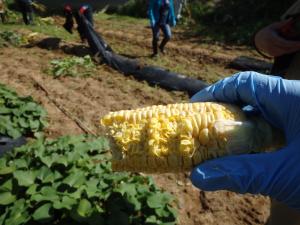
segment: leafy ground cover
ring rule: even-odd
[[[21,45],[25,43],[26,43],[26,41],[23,36],[15,32],[11,31],[2,31],[4,32],[0,32],[0,47],[2,47],[6,46],[11,45],[16,47]]]
[[[107,151],[108,147],[107,139],[101,138],[95,138],[84,136],[67,136],[54,140],[44,140],[40,139],[17,149],[0,159],[0,224],[10,225],[29,224],[36,222],[51,224],[112,224],[120,225],[125,224],[175,224],[177,214],[171,204],[173,200],[171,195],[158,189],[151,178],[127,173],[113,173],[109,162],[110,156]]]
[[[26,97],[19,97],[16,93],[0,83],[0,134],[9,136],[13,138],[17,138],[22,135],[29,136],[33,135],[37,135],[47,126],[46,117],[47,114],[43,107],[36,103],[30,96]]]
[[[95,70],[95,66],[90,56],[88,55],[87,55],[83,57],[78,57],[74,56],[61,59],[53,60],[50,62],[50,66],[49,70],[50,74],[54,76],[54,77],[67,76],[88,76],[92,74]]]

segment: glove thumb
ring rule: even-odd
[[[197,187],[205,191],[226,190],[242,193],[250,193],[255,194],[259,193],[269,195],[271,191],[269,187],[276,179],[277,174],[276,171],[282,166],[281,161],[286,157],[280,156],[284,153],[284,149],[273,153],[245,154],[234,156],[230,156],[208,161],[197,166],[192,172],[190,176],[192,183]]]

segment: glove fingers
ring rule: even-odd
[[[211,86],[199,92],[191,98],[191,102],[202,101],[217,101],[237,104],[243,106],[250,105],[258,109],[268,121],[277,127],[287,130],[293,130],[288,126],[295,124],[295,121],[289,122],[294,119],[289,113],[292,107],[294,111],[300,100],[299,97],[296,98],[295,96],[300,96],[299,88],[297,88],[296,84],[278,77],[261,75],[261,74],[253,72],[243,72],[222,80]],[[300,118],[298,122],[297,125],[300,124]],[[299,108],[300,113],[300,105]]]
[[[206,191],[227,190],[242,193],[252,193],[270,194],[270,185],[276,178],[276,173],[272,172],[275,171],[277,166],[284,157],[278,156],[283,154],[283,150],[273,153],[246,154],[235,156],[230,156],[205,162],[196,167],[192,172],[190,177],[193,184],[199,188]]]
[[[194,95],[191,99],[192,102],[203,101],[218,101],[231,103],[243,105],[251,105],[255,107],[260,104],[263,104],[258,97],[257,94],[262,92],[265,93],[267,88],[273,83],[269,82],[270,76],[264,76],[254,72],[242,72],[230,77],[224,79],[206,88]],[[275,78],[274,82],[279,78]]]
[[[242,193],[262,194],[267,195],[294,208],[300,208],[300,185],[299,166],[300,156],[299,152],[300,138],[284,148],[272,153],[246,154],[235,156],[230,156],[209,161],[203,163],[198,166],[192,171],[191,176],[192,183],[197,187],[203,190],[209,191],[222,190],[227,190]]]

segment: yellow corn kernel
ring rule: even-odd
[[[162,172],[178,172],[192,169],[194,166],[208,159],[225,155],[231,153],[232,142],[236,142],[235,137],[241,137],[242,129],[236,121],[245,122],[246,118],[242,110],[235,106],[228,104],[210,103],[187,103],[153,106],[132,110],[125,110],[117,112],[112,112],[108,114],[101,119],[101,124],[107,128],[112,141],[112,151],[113,153],[112,166],[115,171],[125,171],[157,173]],[[219,127],[224,123],[227,127],[225,128]],[[242,140],[247,143],[247,137]],[[262,150],[260,149],[250,149],[253,150]]]
[[[206,145],[209,141],[209,130],[206,128],[205,128],[201,130],[199,134],[199,140],[202,145]]]

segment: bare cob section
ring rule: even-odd
[[[189,171],[196,165],[206,160],[222,156],[228,155],[263,151],[267,149],[272,145],[273,139],[272,128],[262,119],[248,119],[245,115],[243,111],[234,105],[207,102],[205,103],[185,103],[153,106],[131,110],[126,110],[109,113],[101,119],[101,124],[107,128],[107,133],[110,137],[111,141],[111,148],[113,157],[112,164],[113,170],[118,171],[146,172],[153,173]]]

